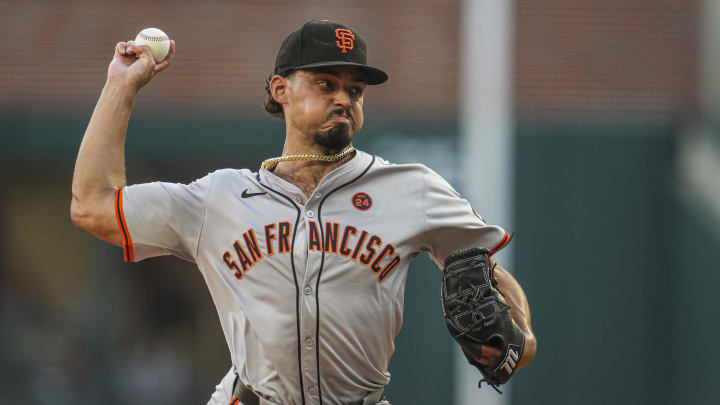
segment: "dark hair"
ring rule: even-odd
[[[270,83],[275,74],[270,74],[267,78],[265,82],[265,86],[266,96],[264,103],[264,107],[267,113],[273,117],[278,118],[284,118],[283,106],[274,99],[271,93]],[[284,77],[289,77],[293,70],[281,73],[278,75]]]

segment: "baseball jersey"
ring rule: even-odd
[[[497,251],[510,239],[502,228],[488,225],[450,185],[434,172],[421,164],[395,165],[358,150],[353,158],[325,176],[309,198],[296,186],[262,168],[259,172],[223,168],[187,185],[158,182],[128,186],[116,191],[116,211],[123,238],[125,260],[136,261],[155,256],[173,255],[196,264],[208,287],[215,304],[235,369],[241,381],[262,397],[274,403],[291,404],[352,403],[388,384],[390,377],[387,367],[394,348],[394,339],[402,325],[404,290],[410,260],[425,251],[440,266],[452,251],[476,245]]]

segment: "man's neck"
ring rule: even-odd
[[[330,172],[352,159],[356,152],[354,152],[339,161],[333,162],[319,161],[315,160],[309,161],[288,161],[279,163],[272,172],[277,176],[295,185],[301,189],[305,195],[309,197],[314,191],[322,179]],[[284,153],[283,156],[288,156]]]
[[[331,162],[316,160],[304,160],[280,162],[274,169],[272,173],[297,186],[309,197],[317,187],[320,181],[329,173],[338,167],[350,160],[355,156],[355,151],[348,156],[336,162]],[[282,156],[301,155],[311,155],[328,156],[339,152],[342,150],[333,150],[322,146],[314,142],[311,136],[293,128],[286,129],[286,136],[283,148]]]

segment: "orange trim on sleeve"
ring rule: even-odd
[[[123,207],[122,188],[116,190],[115,197],[116,219],[122,235],[123,243],[124,261],[129,262],[134,262],[134,253],[132,241],[125,221]]]
[[[495,254],[495,253],[503,248],[509,243],[511,239],[510,235],[506,232],[505,233],[501,241],[491,250],[491,254],[488,256],[491,256]]]

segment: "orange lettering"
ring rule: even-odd
[[[355,37],[351,30],[339,28],[335,30],[335,34],[338,41],[336,41],[336,45],[341,49],[343,54],[346,54],[348,50],[352,50],[354,47],[354,41]]]

